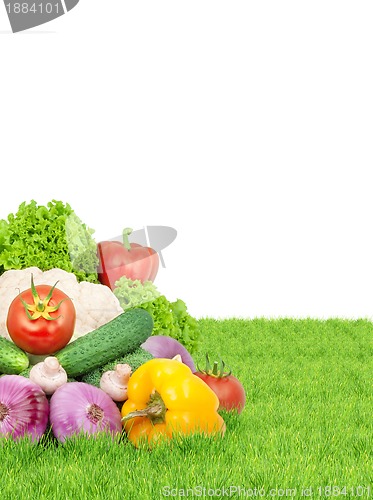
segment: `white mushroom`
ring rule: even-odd
[[[128,396],[127,391],[128,383],[130,376],[132,372],[130,365],[126,364],[117,364],[114,370],[107,371],[102,374],[100,381],[100,388],[105,392],[115,401],[121,402],[127,400]]]
[[[59,387],[67,382],[67,376],[66,372],[60,364],[57,358],[52,356],[50,356],[45,358],[45,360],[36,364],[32,368],[29,376],[32,381],[39,385],[46,395],[52,395],[56,390]]]

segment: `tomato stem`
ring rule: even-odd
[[[212,372],[211,374],[217,377],[219,374],[219,365],[217,361],[216,360],[213,364]]]
[[[34,300],[34,304],[27,304],[24,299],[20,295],[20,299],[24,307],[27,317],[31,320],[35,320],[42,317],[48,320],[57,320],[61,316],[53,317],[49,314],[58,310],[62,302],[67,299],[63,299],[55,306],[50,306],[48,305],[56,286],[58,281],[52,286],[47,296],[43,299],[41,299],[36,289],[33,278],[33,274],[31,274],[31,289]]]
[[[230,368],[228,372],[224,371],[226,366],[223,360],[220,361],[220,368],[218,362],[214,361],[212,368],[211,365],[209,358],[208,353],[206,353],[206,362],[205,369],[201,369],[198,365],[197,367],[198,371],[204,374],[205,374],[218,378],[222,378],[230,376],[232,372]]]
[[[45,310],[45,306],[43,302],[44,301],[39,300],[38,304],[36,306],[36,310],[39,312],[43,312]]]

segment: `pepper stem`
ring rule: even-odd
[[[146,417],[150,419],[153,424],[163,423],[165,420],[166,407],[159,393],[155,391],[151,395],[146,408],[140,410],[136,410],[127,414],[126,416],[121,419],[124,422],[136,417]]]
[[[131,250],[131,248],[128,236],[132,233],[133,230],[130,228],[125,228],[122,233],[123,245],[127,250]]]

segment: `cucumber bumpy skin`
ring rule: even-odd
[[[26,353],[15,344],[11,341],[3,337],[0,337],[0,374],[14,374],[18,375],[29,366],[29,359]]]
[[[132,352],[150,337],[153,329],[153,320],[151,315],[143,309],[139,308],[126,311],[107,323],[95,330],[77,339],[66,346],[55,355],[66,372],[69,377],[75,377],[80,376],[101,366],[119,357]]]

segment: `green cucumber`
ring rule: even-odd
[[[69,377],[77,377],[95,369],[121,356],[131,353],[150,337],[153,327],[153,320],[151,315],[145,310],[141,308],[135,308],[122,313],[114,319],[95,330],[77,339],[66,346],[55,355],[66,372]]]
[[[18,375],[29,366],[29,359],[26,353],[11,341],[3,337],[0,337],[0,373],[5,374],[14,374]]]

